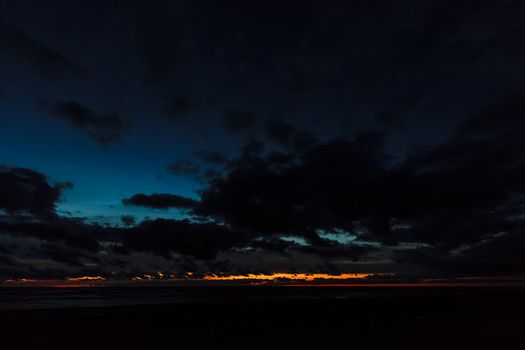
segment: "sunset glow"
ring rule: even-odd
[[[10,286],[15,287],[19,286],[24,287],[50,287],[54,288],[63,287],[88,287],[103,286],[107,279],[101,276],[81,276],[77,277],[67,277],[63,279],[27,279],[29,278],[9,279],[5,280],[1,283],[5,286]]]
[[[81,277],[68,277],[67,276],[66,281],[74,282],[83,281],[104,281],[107,279],[101,276],[83,276]]]
[[[0,0],[0,343],[5,350],[301,349],[431,350],[458,349],[525,349],[525,0],[462,1],[444,0],[343,1],[149,0]]]
[[[322,274],[302,274],[280,273],[275,273],[271,274],[258,274],[236,275],[216,276],[218,275],[208,275],[203,277],[204,280],[213,281],[223,281],[246,280],[262,280],[266,281],[289,280],[309,281],[322,280],[338,280],[361,279],[371,276],[373,274],[366,274],[362,273],[358,274],[342,274],[338,275]]]
[[[351,273],[335,275],[330,274],[290,273],[255,274],[235,275],[219,274],[201,275],[197,276],[191,273],[181,276],[166,272],[153,273],[114,279],[101,276],[90,276],[68,277],[61,279],[35,279],[25,278],[0,280],[0,286],[9,287],[49,287],[53,288],[78,287],[96,287],[146,285],[168,286],[195,285],[243,285],[260,286],[275,285],[303,287],[309,286],[322,287],[422,287],[440,287],[444,286],[463,287],[518,286],[525,286],[525,279],[521,277],[504,276],[486,277],[471,276],[447,279],[448,278],[422,279],[411,281],[404,281],[390,273],[373,274],[363,273]]]

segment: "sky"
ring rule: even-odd
[[[258,274],[360,274],[380,279],[391,275],[406,279],[511,276],[523,274],[525,244],[524,121],[525,4],[520,1],[316,1],[286,2],[260,1],[54,1],[0,0],[0,280],[61,279],[98,276],[108,280],[126,280],[147,275],[155,279]]]

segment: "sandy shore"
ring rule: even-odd
[[[477,293],[422,293],[418,295],[403,295],[396,292],[389,296],[352,298],[348,299],[276,300],[204,302],[184,304],[38,310],[0,311],[0,335],[2,339],[2,349],[10,350],[23,349],[252,349],[390,349],[525,349],[525,290],[499,290],[490,291],[486,289]]]

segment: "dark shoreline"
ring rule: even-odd
[[[506,288],[455,290],[445,289],[419,290],[393,290],[386,294],[345,298],[316,297],[312,298],[241,298],[235,289],[223,288],[225,298],[214,301],[197,301],[188,303],[124,306],[0,311],[0,334],[4,348],[9,350],[24,349],[240,349],[332,349],[361,347],[365,348],[444,349],[525,349],[525,288]]]

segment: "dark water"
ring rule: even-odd
[[[405,349],[517,350],[525,348],[525,294],[523,289],[503,288],[418,288],[287,287],[141,287],[107,288],[0,288],[0,349],[13,350],[40,349],[110,350],[249,349]]]
[[[344,290],[327,290],[323,292],[305,288],[280,288],[272,287],[268,288],[250,287],[104,287],[82,288],[57,288],[25,287],[23,288],[0,288],[0,310],[31,309],[65,308],[134,305],[165,304],[171,304],[201,302],[228,301],[245,301],[267,299],[279,299],[342,298],[359,296],[363,292]]]
[[[407,296],[425,294],[448,294],[452,295],[489,292],[489,289],[484,290],[464,288],[430,289],[410,288],[360,288],[324,287],[320,288],[302,287],[163,287],[103,287],[81,288],[57,288],[26,287],[22,288],[0,288],[0,310],[35,309],[69,308],[111,306],[165,304],[174,304],[200,302],[216,302],[277,300],[342,299]]]

